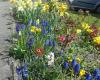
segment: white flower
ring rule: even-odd
[[[52,52],[50,52],[48,56],[47,54],[48,64],[50,66],[54,65],[54,53]]]
[[[24,8],[20,6],[19,8],[18,6],[18,11],[24,11]]]
[[[19,30],[19,36],[23,35],[22,34],[21,30],[20,32]]]

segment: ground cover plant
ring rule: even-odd
[[[19,60],[19,63],[17,67],[16,66],[16,71],[18,75],[18,79],[21,80],[100,80],[100,57],[99,59],[100,53],[100,20],[97,18],[92,17],[89,13],[89,11],[85,11],[85,12],[81,10],[79,11],[78,16],[74,14],[68,10],[69,8],[67,4],[67,3],[60,1],[56,0],[52,0],[46,1],[38,0],[34,2],[30,0],[12,0],[10,1],[13,5],[13,15],[16,21],[15,33],[13,35],[12,42],[12,47],[10,48],[9,55],[17,60]],[[93,55],[93,57],[90,56]]]

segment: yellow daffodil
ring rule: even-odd
[[[80,58],[76,58],[76,60],[79,64],[81,62]]]
[[[92,31],[94,30],[90,29],[85,30],[89,33],[94,32]]]
[[[67,5],[66,5],[62,3],[59,7],[58,12],[59,10],[60,16],[64,16],[65,13],[68,8]]]
[[[82,23],[82,28],[85,29],[89,29],[90,28],[89,24],[85,23]]]
[[[42,1],[40,0],[36,0],[38,1],[34,2],[34,8],[35,8],[42,4]]]
[[[93,38],[93,42],[99,45],[100,45],[100,36],[95,37]]]
[[[49,7],[51,7],[46,3],[45,5],[44,3],[43,10],[41,11],[47,12],[45,11],[49,11]]]
[[[79,74],[80,76],[84,76],[86,73],[86,71],[82,69],[81,69]]]
[[[79,33],[81,33],[81,29],[77,29],[76,31],[77,35]]]

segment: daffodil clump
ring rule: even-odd
[[[33,8],[33,4],[32,0],[10,0],[11,3],[14,4],[18,11],[24,11],[25,9],[29,9],[29,10]]]
[[[59,11],[60,16],[63,16],[67,13],[68,7],[66,4],[62,3],[61,3],[58,8],[58,13]]]

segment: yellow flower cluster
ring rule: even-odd
[[[30,31],[34,33],[35,32],[41,32],[41,28],[38,28],[34,26],[32,26],[30,30]]]
[[[27,8],[28,9],[32,9],[33,8],[33,4],[32,0],[10,0],[11,3],[14,4],[18,11],[23,11]]]
[[[35,0],[33,7],[34,5],[34,9],[35,9],[39,6],[42,5],[42,0],[37,0],[36,2]]]
[[[86,71],[82,69],[81,69],[79,74],[80,76],[84,76],[86,73]]]
[[[58,10],[60,14],[60,16],[64,16],[64,13],[65,15],[67,8],[68,10],[68,6],[66,4],[62,3],[59,5],[59,6]]]
[[[43,6],[42,12],[43,11],[44,12],[48,12],[50,7],[46,2]]]
[[[91,30],[89,24],[85,23],[82,23],[82,28],[88,32],[89,33],[93,32],[92,28]]]
[[[100,45],[100,36],[97,36],[93,38],[93,42],[99,45]]]

